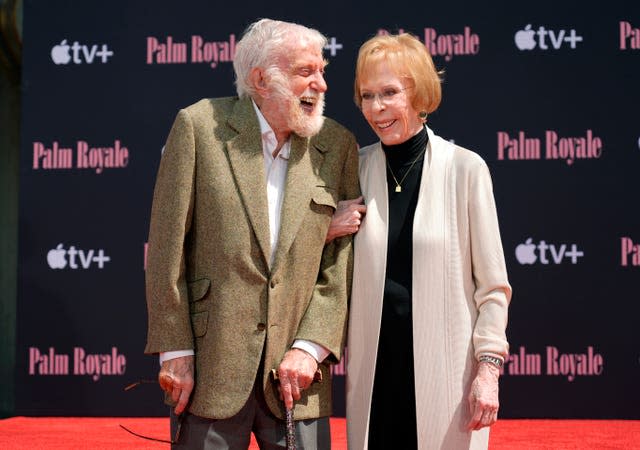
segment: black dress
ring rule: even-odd
[[[412,230],[428,136],[425,127],[421,132],[402,144],[391,146],[382,145],[387,159],[387,176],[389,207],[389,217],[387,263],[382,316],[372,400],[369,433],[369,449],[417,449],[417,438],[412,329]],[[396,179],[401,185],[401,192],[396,192]]]

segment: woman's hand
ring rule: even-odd
[[[471,419],[468,425],[468,430],[478,430],[484,427],[489,427],[497,421],[497,417],[499,406],[499,386],[498,388],[500,371],[495,365],[487,362],[480,362],[478,365],[478,371],[476,376],[471,385],[471,391],[468,398],[471,414]]]

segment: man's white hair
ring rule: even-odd
[[[279,69],[277,65],[280,56],[284,56],[292,49],[301,44],[315,46],[321,53],[327,42],[327,38],[317,30],[293,23],[264,18],[252,23],[246,30],[237,45],[233,64],[236,78],[236,89],[239,97],[254,97],[255,90],[249,81],[249,76],[253,68],[258,67],[263,68],[268,74]]]

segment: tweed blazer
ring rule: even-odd
[[[327,230],[338,200],[359,196],[357,146],[353,134],[327,117],[320,133],[309,139],[292,135],[282,210],[280,232],[273,265],[269,268],[270,254],[269,224],[263,151],[259,123],[250,99],[231,98],[203,99],[178,113],[168,138],[159,168],[152,205],[146,278],[148,321],[147,353],[191,349],[195,351],[195,386],[187,410],[202,417],[227,418],[237,413],[245,403],[258,376],[263,385],[267,404],[276,416],[283,417],[283,405],[267,372],[277,366],[296,338],[312,341],[330,350],[331,354],[320,367],[325,381],[310,386],[295,407],[296,419],[314,418],[331,414],[331,382],[328,364],[340,360],[346,332],[347,302],[351,282],[352,238],[339,238],[325,246]],[[257,374],[262,360],[265,370]]]

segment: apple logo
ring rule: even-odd
[[[531,30],[531,26],[529,23],[524,29],[517,32],[514,37],[515,43],[519,50],[532,50],[536,45],[534,37],[535,31]]]
[[[47,255],[47,261],[51,269],[63,269],[66,267],[67,263],[65,256],[67,251],[63,248],[62,249],[63,244],[61,242],[56,248],[49,251]]]
[[[525,243],[517,246],[515,252],[516,258],[520,264],[533,264],[537,259],[537,258],[534,252],[537,245],[531,243],[532,238],[528,238]]]
[[[66,44],[67,42],[65,38],[60,44],[53,47],[51,51],[51,57],[54,63],[58,65],[61,64],[68,64],[71,58],[69,51],[70,46]]]

